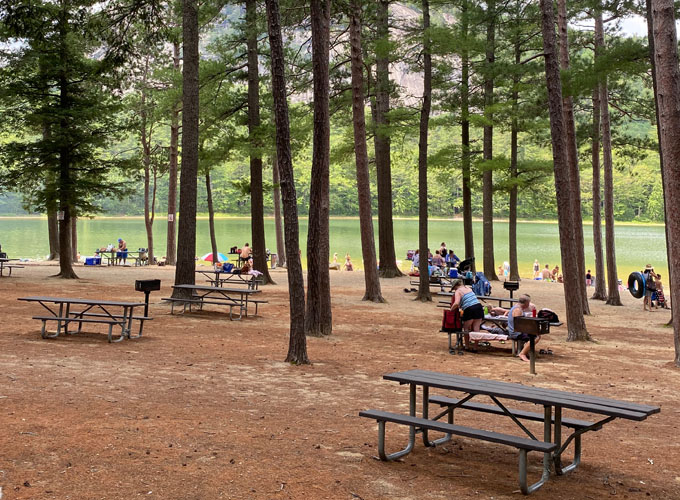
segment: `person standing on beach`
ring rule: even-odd
[[[533,277],[535,278],[539,277],[540,265],[538,260],[536,258],[533,265]]]

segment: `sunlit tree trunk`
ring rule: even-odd
[[[557,203],[559,231],[565,290],[579,290],[577,256],[577,241],[574,234],[573,219],[570,215],[571,206],[570,199],[569,171],[567,161],[567,152],[566,129],[562,106],[562,91],[555,30],[555,18],[552,0],[540,0],[543,47],[550,119],[555,185]],[[583,314],[582,299],[579,293],[564,293],[567,319],[568,341],[583,340],[589,339]]]
[[[419,218],[419,252],[421,256],[419,263],[419,287],[416,299],[424,302],[433,300],[429,288],[428,255],[428,198],[427,177],[428,155],[428,137],[431,106],[432,76],[430,25],[429,0],[422,0],[423,34],[423,95],[420,118],[418,168]]]
[[[461,161],[462,171],[463,222],[464,234],[465,260],[474,258],[474,240],[472,220],[471,193],[470,136],[469,105],[469,72],[470,68],[469,53],[467,46],[468,28],[469,24],[468,15],[468,0],[463,0],[461,8],[461,28],[464,42],[461,57],[461,141],[462,157]]]
[[[58,226],[57,213],[56,209],[53,208],[48,210],[47,216],[48,228],[48,235],[50,252],[47,260],[59,260],[59,239]]]
[[[518,135],[519,131],[518,114],[518,110],[519,93],[518,88],[520,79],[519,75],[516,71],[513,75],[512,106],[511,139],[510,166],[510,172],[512,183],[509,195],[509,258],[510,270],[509,279],[516,282],[520,279],[518,266],[517,245],[517,226],[518,170],[517,166],[518,158]],[[518,67],[521,62],[521,48],[519,40],[515,39],[514,47],[515,65]]]
[[[602,146],[603,154],[604,178],[605,232],[608,295],[606,303],[609,305],[622,306],[618,286],[618,279],[616,263],[614,220],[613,175],[613,166],[608,91],[607,78],[605,75],[599,84],[601,117]],[[600,10],[595,17],[595,43],[599,53],[605,48],[603,16]]]
[[[365,292],[363,300],[378,302],[384,302],[381,292],[381,288],[378,274],[371,205],[370,183],[366,137],[363,72],[363,60],[361,42],[361,0],[352,0],[350,7],[351,11],[350,28],[352,100],[354,142],[360,225],[365,284]]]
[[[176,247],[177,187],[178,165],[179,133],[179,112],[180,105],[173,106],[171,113],[169,173],[168,192],[168,211],[167,231],[166,254],[166,264],[171,265],[176,265]],[[173,66],[175,71],[179,71],[180,67],[180,47],[178,42],[173,42]]]
[[[567,137],[567,159],[570,196],[569,200],[571,204],[570,215],[573,219],[572,226],[575,232],[574,237],[576,241],[575,258],[578,271],[578,287],[571,290],[578,290],[582,303],[583,314],[589,314],[589,307],[585,279],[585,251],[581,207],[580,182],[580,174],[578,164],[578,153],[575,128],[575,122],[572,97],[563,95],[563,110]],[[560,67],[564,71],[569,69],[568,27],[566,8],[566,0],[558,0],[558,22],[560,45]],[[563,268],[567,265],[563,261]]]
[[[280,174],[280,183],[283,202],[285,238],[289,296],[290,320],[290,339],[286,361],[296,364],[309,364],[304,326],[305,306],[304,282],[300,257],[298,215],[290,143],[290,134],[284,63],[284,57],[278,0],[266,0],[271,61],[272,92],[274,105],[273,111],[276,128],[276,142],[277,156]]]
[[[654,64],[661,142],[660,146],[663,155],[662,172],[666,213],[674,215],[666,218],[667,234],[667,244],[669,248],[669,270],[674,274],[680,267],[680,218],[676,214],[680,213],[680,105],[680,75],[677,45],[677,36],[674,13],[674,4],[672,0],[651,0],[651,15],[653,24]],[[673,314],[672,321],[674,330],[675,364],[680,367],[680,315]],[[673,308],[680,303],[680,287],[670,287]]]
[[[182,155],[180,185],[180,218],[178,226],[178,240],[177,263],[175,275],[175,284],[195,284],[196,228],[196,211],[199,133],[199,39],[198,6],[197,0],[183,0],[183,94],[182,121]],[[192,292],[174,288],[173,294],[174,298],[190,296]]]
[[[273,182],[274,186],[273,191],[274,216],[277,247],[277,253],[278,265],[282,267],[286,267],[285,245],[283,233],[283,226],[281,214],[280,175],[276,155],[273,156]]]
[[[387,48],[389,39],[389,17],[388,12],[389,0],[377,0],[377,12],[375,29],[378,40],[382,41],[376,52],[375,112],[374,119],[376,128],[374,138],[378,201],[379,262],[380,277],[389,278],[403,276],[396,263],[396,256],[394,242],[391,169],[391,152],[390,125],[388,115],[390,107],[389,53]]]
[[[487,4],[486,21],[486,64],[484,82],[484,101],[485,109],[484,114],[489,123],[485,124],[483,130],[483,157],[486,162],[491,162],[493,158],[493,115],[491,111],[494,101],[494,78],[493,74],[495,62],[495,43],[496,17],[495,0],[488,0]],[[489,280],[498,280],[495,267],[493,225],[493,169],[488,163],[484,168],[482,180],[483,214],[483,265],[484,273]]]
[[[605,270],[602,243],[601,210],[601,184],[600,159],[599,155],[600,147],[600,106],[599,85],[594,89],[592,98],[593,106],[592,145],[591,153],[593,172],[592,190],[593,200],[593,239],[595,259],[595,289],[591,298],[598,300],[606,300]]]
[[[205,178],[207,201],[209,220],[209,232],[211,244],[211,250],[213,259],[212,262],[214,263],[218,262],[218,247],[216,238],[214,209],[212,193],[210,169],[206,169]]]
[[[248,127],[250,147],[250,186],[251,208],[251,230],[254,268],[262,273],[261,279],[263,284],[272,283],[268,268],[264,222],[262,163],[261,141],[259,137],[260,119],[260,111],[258,41],[257,10],[257,0],[246,0],[246,18],[248,65]]]
[[[305,316],[305,331],[307,335],[316,336],[330,335],[332,331],[332,320],[329,267],[329,178],[330,156],[330,123],[329,100],[330,91],[329,70],[330,0],[311,0],[311,9],[314,118],[313,139],[312,170],[310,192],[307,250],[307,306]]]

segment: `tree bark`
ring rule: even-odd
[[[664,185],[664,197],[667,214],[680,214],[680,106],[680,74],[677,47],[677,37],[674,14],[674,4],[672,0],[651,0],[651,14],[653,26],[654,64],[656,79],[656,94],[659,114],[661,149],[663,155],[662,170],[662,177]],[[669,254],[668,268],[673,273],[680,268],[680,216],[666,217]],[[674,363],[680,367],[680,315],[673,313],[672,318],[674,333],[675,355]],[[674,308],[680,303],[680,287],[670,287],[671,301]]]
[[[555,185],[557,203],[559,231],[565,290],[579,290],[577,256],[577,241],[574,234],[573,219],[570,215],[571,210],[567,154],[566,129],[562,106],[562,92],[555,31],[555,20],[552,0],[540,0],[543,47],[550,119]],[[577,293],[564,293],[567,319],[568,341],[583,340],[589,339],[584,319],[581,295]]]
[[[58,225],[57,214],[56,209],[50,209],[47,214],[48,228],[48,235],[50,252],[47,260],[59,260],[59,238]]]
[[[599,84],[601,116],[602,145],[603,155],[604,177],[605,232],[608,295],[606,303],[610,305],[618,306],[622,305],[619,293],[615,246],[614,219],[613,176],[613,168],[608,89],[606,74]],[[603,50],[605,46],[603,17],[600,10],[595,17],[595,44],[599,50]]]
[[[207,199],[209,222],[209,230],[211,245],[211,249],[214,265],[218,260],[218,249],[216,237],[215,224],[214,210],[212,192],[210,170],[207,168],[205,175],[205,180]]]
[[[330,123],[329,100],[330,91],[329,72],[330,0],[311,0],[312,55],[313,73],[313,98],[314,118],[312,168],[311,176],[307,248],[307,305],[305,317],[305,333],[311,336],[323,336],[332,334],[332,320],[329,266],[329,174],[330,152]]]
[[[467,48],[467,39],[469,31],[468,6],[468,0],[463,0],[461,8],[461,29],[464,40],[461,55],[461,141],[462,157],[461,161],[462,171],[463,220],[464,236],[465,259],[474,259],[474,240],[472,220],[471,193],[471,172],[470,139],[469,100],[469,75],[470,67],[469,52]],[[473,262],[473,271],[475,267]]]
[[[397,265],[395,252],[392,207],[391,154],[390,124],[388,115],[390,107],[389,53],[386,47],[389,41],[389,16],[388,12],[389,0],[378,0],[376,22],[375,28],[378,40],[382,41],[384,46],[376,51],[375,120],[376,129],[374,139],[378,199],[379,264],[379,272],[381,277],[386,278],[398,277],[403,275]]]
[[[77,238],[77,217],[72,215],[71,220],[71,237],[72,259],[72,263],[78,263],[79,259],[78,258],[78,252],[77,247],[78,249]]]
[[[570,194],[572,226],[575,232],[574,237],[576,241],[575,258],[578,271],[578,287],[572,290],[579,290],[584,314],[590,314],[585,279],[585,246],[584,241],[581,208],[580,181],[580,173],[578,165],[578,148],[576,140],[575,123],[572,96],[563,96],[563,110],[567,137],[567,163],[569,170],[568,178]],[[560,67],[564,71],[569,69],[568,30],[566,7],[566,0],[558,0],[558,23],[560,43]]]
[[[277,254],[278,266],[282,267],[286,267],[285,244],[283,234],[283,227],[281,213],[280,175],[279,174],[278,161],[276,155],[274,155],[273,162],[273,194],[274,214],[277,249]]]
[[[385,301],[381,293],[381,288],[378,273],[371,205],[370,183],[366,137],[363,71],[363,61],[361,41],[361,0],[352,0],[350,7],[351,11],[350,26],[351,68],[352,98],[353,128],[360,226],[365,284],[365,293],[362,300],[381,303]]]
[[[421,256],[419,263],[419,288],[416,299],[425,302],[433,301],[429,288],[428,255],[428,197],[427,177],[428,155],[428,137],[431,106],[432,72],[431,52],[429,0],[422,0],[423,34],[423,97],[420,118],[419,149],[418,161],[419,197],[419,252]]]
[[[262,273],[261,279],[263,284],[273,283],[269,274],[266,247],[264,220],[262,166],[262,152],[260,134],[260,107],[258,53],[257,0],[246,0],[246,20],[248,63],[248,127],[250,147],[250,184],[251,206],[251,230],[254,268]]]
[[[498,280],[495,267],[493,227],[493,169],[489,163],[493,160],[493,115],[491,108],[494,102],[494,78],[493,74],[495,61],[495,19],[496,15],[495,6],[495,0],[488,0],[486,16],[486,61],[484,87],[484,101],[485,109],[484,114],[489,123],[483,126],[483,158],[486,164],[484,168],[482,179],[483,201],[483,265],[484,273],[489,280]]]
[[[519,107],[518,103],[519,99],[519,93],[518,89],[520,81],[519,75],[516,71],[513,75],[512,106],[511,135],[510,172],[512,182],[509,195],[509,256],[510,272],[509,279],[513,281],[520,281],[517,257],[517,226],[518,170],[517,166],[518,158],[518,138],[519,128],[518,117]],[[514,46],[515,66],[519,67],[521,60],[521,47],[519,39],[515,39]]]
[[[72,262],[73,251],[71,237],[71,219],[75,214],[75,208],[71,192],[71,186],[73,182],[71,171],[71,159],[69,146],[62,143],[59,153],[59,177],[57,181],[57,188],[59,203],[62,218],[59,222],[60,273],[56,276],[66,279],[78,279],[73,269]],[[59,54],[61,69],[58,79],[59,97],[59,106],[63,113],[59,123],[59,127],[65,136],[69,125],[66,117],[71,104],[68,79],[64,73],[67,69],[68,61],[68,56],[66,52],[66,26],[60,25],[60,37]]]
[[[183,97],[182,120],[182,155],[180,185],[180,218],[178,226],[178,240],[177,263],[175,275],[175,284],[195,284],[196,228],[196,211],[199,133],[199,43],[198,0],[183,0]],[[191,295],[190,291],[174,289],[172,297],[179,298]]]
[[[140,99],[140,135],[142,150],[142,161],[144,169],[144,216],[147,239],[147,254],[149,263],[153,262],[154,249],[153,228],[153,205],[155,202],[155,184],[156,176],[154,170],[154,184],[152,189],[151,184],[151,155],[152,127],[147,132],[148,122],[148,115],[146,97],[146,87],[149,61],[147,57],[143,79],[143,87]]]
[[[171,116],[170,139],[169,177],[168,190],[168,214],[167,231],[166,254],[166,264],[171,265],[176,265],[176,240],[177,194],[178,160],[179,138],[179,112],[180,105],[178,104],[173,107]],[[178,42],[173,42],[173,64],[175,71],[179,71],[180,65],[180,48]]]
[[[285,78],[283,44],[281,30],[278,0],[266,0],[271,61],[272,90],[274,105],[274,117],[276,128],[276,147],[281,180],[280,184],[283,202],[285,239],[288,276],[290,315],[290,334],[289,347],[286,361],[296,364],[309,364],[304,326],[305,306],[304,282],[301,265],[299,243],[299,232],[296,195],[291,155],[289,121]]]
[[[592,150],[591,152],[593,172],[592,190],[593,196],[593,239],[595,259],[595,290],[591,298],[597,300],[606,300],[607,296],[606,292],[604,259],[602,245],[601,210],[600,156],[599,158],[600,142],[600,105],[599,84],[593,91],[593,98]]]
[[[646,16],[648,32],[648,43],[652,73],[652,80],[654,95],[658,145],[658,150],[660,162],[662,181],[662,185],[665,201],[665,185],[663,182],[664,169],[663,168],[663,152],[660,147],[661,141],[661,127],[659,119],[659,108],[657,94],[657,84],[654,53],[654,43],[653,22],[651,0],[646,0]],[[668,286],[672,289],[672,271],[669,266]],[[665,225],[666,242],[670,239],[668,223]],[[664,200],[664,221],[668,219],[668,210]],[[670,252],[670,246],[667,244],[667,262],[671,263]],[[671,319],[668,324],[669,326],[673,324],[674,309],[671,309]]]

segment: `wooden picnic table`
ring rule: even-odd
[[[120,265],[116,263],[119,259],[118,254],[122,252],[118,251],[104,251],[98,250],[95,256],[99,255],[100,256],[106,258],[107,262],[107,266],[111,266]],[[133,261],[135,266],[139,266],[148,265],[148,256],[146,260],[140,259],[139,255],[142,253],[149,253],[145,252],[133,251],[127,250],[127,256],[125,259]],[[124,259],[123,258],[121,256],[120,260]]]
[[[256,275],[235,273],[212,269],[208,270],[199,270],[201,269],[195,271],[196,273],[205,276],[212,286],[221,287],[226,284],[233,285],[246,285],[250,288],[254,289],[258,289],[260,281]]]
[[[377,420],[379,427],[378,450],[381,460],[391,461],[410,453],[415,444],[416,434],[421,434],[424,446],[433,446],[450,441],[453,435],[457,435],[516,447],[519,451],[519,482],[522,493],[528,494],[540,488],[550,477],[553,468],[557,476],[575,470],[581,462],[581,436],[590,431],[596,431],[617,418],[635,421],[641,421],[660,411],[659,407],[585,394],[429,371],[416,370],[385,374],[384,379],[409,385],[409,414],[405,415],[378,410],[362,411],[359,415]],[[468,420],[473,427],[467,427],[459,424],[466,421],[456,412],[456,425],[454,425],[454,412],[457,408],[507,417],[521,430],[521,437],[476,428],[477,420],[474,416]],[[409,436],[407,446],[400,451],[389,454],[385,453],[385,427],[386,421],[409,426]],[[527,451],[537,451],[543,453],[543,470],[541,479],[532,485],[527,482]],[[522,420],[543,422],[543,439],[538,438],[523,424]],[[543,406],[543,412],[532,412],[513,408],[507,403],[524,402]],[[595,415],[594,421],[563,417],[564,409]],[[562,456],[573,441],[574,447],[574,457],[572,463],[566,466],[562,466]],[[463,396],[458,399],[443,395],[430,396],[430,389],[461,392]],[[417,386],[422,387],[421,417],[416,416]],[[445,436],[434,441],[429,441],[428,430],[444,432]],[[437,405],[443,410],[431,419],[429,415],[429,404]],[[487,396],[493,404],[485,404],[470,400]],[[564,430],[572,433],[563,439]],[[447,422],[439,421],[446,416]]]
[[[183,303],[183,311],[185,313],[188,305],[190,312],[192,303],[198,305],[201,311],[204,304],[225,305],[229,307],[229,313],[231,321],[235,319],[240,320],[243,316],[248,317],[248,307],[249,303],[255,305],[255,315],[257,315],[258,305],[267,301],[253,299],[250,297],[262,291],[249,288],[230,288],[210,286],[186,284],[180,285],[173,285],[173,289],[181,289],[191,291],[191,298],[175,298],[171,297],[161,299],[171,302],[171,314],[174,314],[174,307],[175,303]],[[239,312],[238,318],[234,318],[233,313],[233,307],[238,308]]]
[[[134,316],[135,308],[144,307],[146,303],[60,297],[36,296],[18,298],[19,301],[34,302],[38,303],[50,314],[42,316],[34,316],[33,319],[42,320],[42,328],[41,332],[42,338],[57,338],[62,332],[66,334],[81,333],[83,323],[96,323],[108,325],[108,342],[119,342],[126,338],[141,338],[144,321],[148,321],[153,318],[142,316]],[[47,321],[57,321],[57,328],[54,334],[47,333]],[[141,323],[137,335],[132,335],[132,325],[134,319]],[[121,327],[120,336],[115,340],[112,336],[112,331],[115,326]],[[76,332],[70,332],[68,328],[71,323],[78,323],[78,328]],[[82,310],[72,311],[70,306],[83,306]]]
[[[10,259],[3,256],[0,260],[0,277],[4,277],[4,271],[8,271],[7,276],[11,276],[13,269],[19,269],[24,268],[24,266],[12,264],[9,263],[20,259]]]

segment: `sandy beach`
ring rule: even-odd
[[[645,498],[680,499],[680,395],[680,369],[673,367],[673,331],[666,326],[670,311],[643,312],[641,301],[622,291],[623,308],[591,301],[591,315],[586,320],[594,342],[566,343],[566,327],[553,328],[538,346],[554,352],[537,360],[537,376],[530,375],[526,364],[510,354],[509,343],[462,356],[448,354],[446,334],[439,332],[442,310],[433,303],[414,302],[408,277],[381,281],[387,304],[363,303],[363,273],[331,271],[334,329],[328,338],[308,338],[309,367],[284,364],[288,343],[288,299],[285,269],[272,270],[276,285],[262,287],[260,316],[234,321],[214,305],[199,313],[170,316],[170,307],[159,300],[170,295],[174,267],[76,267],[80,280],[67,281],[49,277],[57,272],[56,264],[28,264],[0,282],[0,499],[385,499],[518,498],[516,449],[457,437],[442,447],[425,448],[419,440],[413,453],[394,464],[372,459],[377,453],[376,422],[358,417],[358,411],[370,408],[397,410],[408,409],[408,388],[382,379],[384,373],[418,368],[592,394],[660,406],[661,412],[641,422],[617,420],[584,437],[582,465],[573,473],[552,479],[530,498],[541,499]],[[31,319],[40,306],[15,300],[19,297],[37,295],[141,301],[144,295],[134,291],[134,280],[161,278],[162,291],[152,293],[151,321],[142,338],[108,345],[101,326],[90,327],[93,332],[43,340],[39,321]],[[551,308],[564,320],[563,285],[522,280],[520,291],[530,294],[537,306]],[[513,424],[487,414],[461,413],[482,428],[514,433]],[[394,451],[403,444],[407,431],[393,426],[386,443]],[[530,453],[530,479],[538,479],[542,456]],[[493,282],[493,295],[509,296],[499,282]]]

